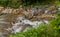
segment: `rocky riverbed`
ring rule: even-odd
[[[0,37],[4,37],[11,33],[22,32],[26,31],[28,28],[32,28],[38,26],[42,23],[48,24],[49,22],[48,21],[56,18],[55,14],[56,12],[60,12],[60,7],[53,5],[45,5],[43,6],[28,7],[26,8],[22,6],[18,7],[20,8],[14,9],[9,7],[5,8],[4,7],[0,7]]]

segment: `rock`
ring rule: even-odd
[[[60,8],[58,8],[59,13],[60,12]]]
[[[4,7],[0,7],[0,14],[4,9]]]
[[[34,14],[33,12],[34,16],[38,16],[36,15],[43,13],[42,9],[41,8],[37,6],[38,7],[33,8]]]
[[[43,6],[37,6],[30,9],[31,8],[24,8],[21,6],[22,7],[15,9],[7,7],[9,8],[0,8],[1,9],[2,9],[4,10],[1,10],[0,17],[0,33],[2,30],[3,33],[11,33],[22,32],[28,27],[33,28],[31,27],[35,27],[42,23],[42,22],[47,23],[49,22],[45,20],[50,20],[55,18],[55,17],[54,13],[57,12],[57,8],[59,12],[60,10],[60,8],[55,7],[57,6],[51,6],[45,5]],[[41,21],[42,20],[44,21]],[[2,23],[3,23],[3,24],[2,25]],[[5,23],[6,23],[6,24],[5,25]],[[2,35],[3,35],[3,34],[2,33]],[[6,34],[4,34],[4,35],[5,35]],[[1,35],[1,37],[2,37],[2,36]]]
[[[12,13],[15,14],[16,14],[20,13],[19,9],[13,9]]]
[[[14,9],[12,9],[8,7],[8,8],[5,9],[1,12],[4,13],[12,13],[12,10]]]

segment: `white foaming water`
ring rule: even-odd
[[[5,37],[3,34],[5,33],[0,32],[0,37]]]
[[[48,24],[48,21],[46,20],[42,20],[47,24]]]
[[[26,19],[22,17],[19,17],[19,21],[20,19],[22,23],[27,24],[34,26],[38,25],[42,23],[42,21],[31,21]]]
[[[60,11],[60,8],[57,9]]]
[[[0,21],[5,20],[4,18],[0,18]]]
[[[31,21],[27,19],[26,19],[23,17],[20,17],[18,18],[17,19],[22,22],[18,22],[14,24],[13,23],[12,29],[13,29],[12,33],[20,32],[22,30],[22,26],[28,24],[32,26],[33,27],[35,27],[41,24],[43,22],[41,21]],[[44,20],[45,23],[48,23],[48,21]]]
[[[28,24],[34,26],[38,25],[43,22],[41,21],[33,21],[33,22],[29,20],[26,20],[26,19],[22,21],[24,24]]]
[[[0,31],[0,37],[3,37],[2,33]]]
[[[13,32],[17,33],[15,32],[20,32],[22,28],[23,27],[20,27]]]
[[[47,11],[46,9],[45,14],[48,13],[48,9]]]
[[[4,21],[5,19],[4,18],[0,18],[0,24],[7,24],[9,22]]]
[[[20,32],[22,30],[22,27],[23,25],[27,25],[27,24],[33,27],[35,27],[41,24],[43,21],[31,21],[31,20],[26,19],[24,17],[19,17],[17,19],[19,22],[18,22],[14,24],[12,23],[12,27],[7,29],[9,31],[9,30],[12,31],[12,33]],[[5,19],[0,18],[0,23],[4,23],[5,24],[6,23],[7,24],[7,22],[6,21],[4,21]],[[44,20],[45,23],[48,23],[48,21]],[[21,21],[21,22],[20,22]]]
[[[0,21],[0,23],[6,23],[8,22]]]
[[[19,27],[17,28],[16,26],[15,28],[12,28],[13,30],[12,33],[20,32],[21,31],[22,27]],[[16,29],[15,29],[16,28]]]

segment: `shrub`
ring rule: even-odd
[[[18,8],[20,4],[21,5],[27,6],[34,5],[41,5],[48,4],[52,4],[53,3],[54,5],[54,1],[56,4],[55,0],[0,0],[0,5],[5,7],[9,6],[14,8]],[[57,1],[58,0],[56,0],[56,1]],[[57,4],[58,4],[58,3],[57,2]]]

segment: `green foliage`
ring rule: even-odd
[[[5,7],[8,5],[8,0],[0,0],[0,5],[1,5]]]
[[[60,1],[58,0],[54,3],[58,6],[60,6]]]
[[[10,6],[11,7],[16,8],[20,5],[20,1],[18,0],[0,0],[0,5],[4,7]]]
[[[54,2],[57,4],[59,4],[59,1],[56,0],[57,1],[55,2],[55,0],[4,0],[0,0],[0,6],[4,6],[5,7],[9,6],[14,8],[18,8],[20,4],[21,5],[27,6],[34,5],[39,5],[52,4],[53,3],[54,5],[53,1]]]
[[[18,8],[20,4],[20,1],[19,0],[13,1],[15,0],[10,0],[9,2],[10,6],[14,8]]]

